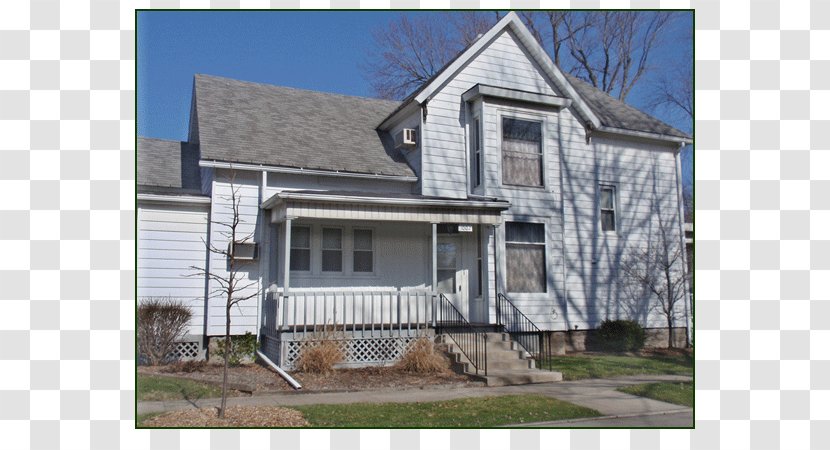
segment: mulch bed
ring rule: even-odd
[[[482,382],[472,380],[468,377],[448,370],[444,373],[424,375],[404,372],[394,367],[368,367],[351,369],[338,369],[327,375],[296,372],[290,373],[302,386],[302,391],[352,391],[386,389],[415,389],[436,386],[484,386]],[[292,387],[274,371],[269,368],[256,364],[250,364],[230,368],[228,373],[229,387],[238,391],[249,392],[255,395],[278,391],[295,391]],[[139,366],[138,374],[179,377],[221,386],[224,367],[218,364],[205,364],[190,372],[176,371],[176,366]]]
[[[178,428],[185,427],[301,427],[309,425],[299,411],[278,407],[244,406],[229,406],[226,410],[224,419],[217,418],[217,408],[189,409],[169,412],[146,419],[141,423],[141,427],[174,427]]]

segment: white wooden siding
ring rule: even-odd
[[[208,219],[208,205],[195,205],[148,203],[141,202],[138,208],[138,222],[137,295],[139,300],[150,297],[168,297],[189,306],[193,314],[188,332],[192,335],[203,335],[205,315],[205,278],[188,276],[199,273],[191,266],[204,267],[207,260],[207,252],[203,241],[207,239]]]
[[[423,164],[422,181],[422,194],[465,199],[468,191],[467,165],[468,153],[465,133],[466,127],[465,106],[460,96],[476,84],[484,84],[547,94],[556,95],[540,68],[534,63],[512,32],[508,30],[503,32],[477,55],[452,79],[436,93],[428,103],[428,116],[424,127],[422,153]]]

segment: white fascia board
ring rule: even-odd
[[[404,107],[399,110],[395,111],[392,115],[387,117],[377,128],[381,130],[387,130],[393,127],[411,115],[420,111],[420,104],[411,100]]]
[[[209,197],[190,195],[180,195],[158,194],[140,193],[136,195],[138,201],[151,202],[179,203],[200,204],[210,204],[211,200]]]
[[[317,169],[294,168],[262,165],[239,163],[232,163],[216,161],[200,160],[198,166],[222,169],[229,169],[262,172],[301,174],[306,175],[368,179],[405,182],[417,182],[419,177],[413,176],[405,176],[346,172],[321,170]]]
[[[674,143],[679,144],[676,150],[679,151],[685,144],[692,144],[692,139],[661,134],[639,131],[603,126],[594,131],[596,132],[634,137],[647,139]]]

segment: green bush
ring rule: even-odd
[[[256,349],[256,336],[250,332],[246,332],[245,335],[241,335],[231,336],[231,350],[229,356],[229,364],[235,366],[241,365],[243,361],[253,361]],[[223,337],[217,343],[217,348],[216,353],[219,358],[224,358],[225,354],[225,341]]]
[[[604,320],[598,330],[598,342],[604,350],[622,352],[638,351],[644,347],[646,335],[644,330],[639,323],[629,320]]]

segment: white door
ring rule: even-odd
[[[460,235],[444,235],[438,237],[437,250],[437,291],[444,294],[453,304],[464,317],[469,320],[469,312],[467,306],[468,285],[466,269],[463,269],[462,260],[462,240]]]

